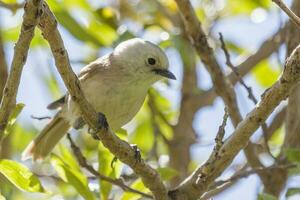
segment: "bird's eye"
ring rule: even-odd
[[[149,57],[147,61],[149,65],[155,65],[156,64],[156,60],[155,59],[150,57],[150,59]]]

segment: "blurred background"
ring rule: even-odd
[[[120,42],[133,37],[138,37],[154,42],[164,49],[169,59],[170,69],[177,77],[177,81],[161,82],[154,85],[137,116],[117,134],[123,139],[138,145],[143,157],[152,165],[159,168],[159,171],[169,187],[174,186],[208,158],[214,146],[214,140],[224,113],[224,105],[222,99],[216,96],[212,90],[212,83],[209,75],[184,34],[183,27],[176,4],[173,0],[112,0],[108,1],[84,0],[52,0],[47,2],[57,18],[62,36],[74,71],[78,73],[82,67],[99,57],[108,53]],[[36,29],[24,70],[17,98],[17,102],[25,105],[2,145],[1,157],[17,161],[28,167],[40,180],[48,193],[32,193],[20,190],[3,177],[0,184],[0,193],[9,200],[22,199],[90,199],[139,199],[141,195],[124,192],[117,187],[93,178],[88,172],[79,168],[73,155],[68,141],[64,138],[56,148],[54,154],[41,163],[21,162],[21,153],[29,142],[36,136],[49,119],[37,120],[32,117],[51,117],[55,113],[46,109],[48,104],[64,95],[66,89],[55,67],[54,61],[48,45],[41,35],[40,31]],[[251,87],[256,98],[260,100],[260,95],[277,80],[282,70],[286,54],[286,47],[280,34],[288,18],[269,0],[192,0],[192,3],[213,48],[216,56],[225,73],[230,74],[231,70],[226,66],[224,52],[220,49],[219,32],[222,33],[234,66],[244,67],[241,73],[246,84]],[[132,175],[132,171],[118,161],[111,167],[113,156],[102,145],[95,141],[85,132],[70,131],[71,136],[92,165],[105,175],[115,178],[123,177],[129,185],[141,191],[148,192],[139,179]],[[12,59],[14,46],[19,34],[24,9],[18,7],[24,2],[12,0],[2,0],[1,5],[12,5],[7,8],[0,7],[1,45],[5,53],[5,61],[9,67]],[[235,182],[227,189],[217,195],[213,199],[239,199],[250,200],[257,199],[264,189],[258,175],[252,175]],[[284,141],[284,119],[276,123],[268,141],[272,156],[278,156]],[[249,98],[246,90],[238,82],[235,86],[239,106],[243,117],[255,106]],[[257,155],[265,167],[274,163],[274,159],[262,150],[262,132],[260,128],[251,139],[257,146]],[[227,179],[245,164],[245,157],[242,151],[219,179]],[[300,199],[300,196],[295,195],[288,197],[286,192],[289,188],[300,187],[300,177],[295,175],[289,178],[280,199]],[[269,127],[275,118],[282,115],[287,102],[283,102],[267,121]],[[226,128],[226,137],[230,136],[234,129],[229,119]],[[77,179],[75,180],[66,177],[69,169]],[[286,0],[287,5],[291,5],[292,0]],[[249,61],[252,55],[256,57]],[[262,199],[267,198],[261,194]]]

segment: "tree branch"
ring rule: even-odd
[[[271,0],[275,3],[288,15],[293,23],[300,29],[300,19],[293,11],[288,8],[282,0]]]
[[[300,100],[300,83],[296,84],[290,92],[288,101],[286,119],[285,134],[284,143],[281,150],[279,157],[281,163],[285,164],[290,163],[287,159],[285,155],[283,150],[287,148],[300,148],[300,133],[299,135],[300,125],[299,121],[300,113],[300,106],[297,104]],[[299,43],[300,41],[299,35],[300,33],[299,25],[295,26],[294,22],[289,24],[288,34],[286,36],[287,54],[288,56]],[[287,181],[288,177],[288,171],[283,169],[284,170],[278,170],[275,172],[278,176],[271,178],[276,180],[271,180],[273,190],[271,191],[274,196],[279,196]],[[291,15],[300,15],[300,4],[299,0],[294,0],[291,9],[296,13]],[[288,12],[292,12],[292,11],[288,9]],[[282,177],[277,179],[276,177]],[[292,19],[292,17],[290,21],[294,19]]]
[[[245,61],[240,64],[236,66],[238,72],[241,76],[242,77],[249,73],[257,64],[268,57],[275,51],[276,51],[282,42],[283,41],[282,36],[286,34],[287,30],[287,24],[286,26],[278,31],[269,39],[262,43],[262,44],[254,54],[248,57]],[[194,98],[196,103],[199,108],[209,105],[211,105],[215,99],[217,95],[216,95],[214,87],[210,89],[199,94],[194,95]],[[235,72],[231,72],[227,77],[234,86],[238,81],[238,77],[233,73]]]
[[[85,168],[87,170],[96,177],[101,179],[102,180],[110,183],[119,187],[125,191],[133,193],[139,194],[144,197],[152,199],[154,198],[150,195],[139,191],[129,187],[130,186],[125,185],[121,179],[114,179],[104,175],[95,170],[92,166],[88,164],[86,159],[83,155],[80,149],[75,143],[72,139],[69,133],[68,132],[67,137],[70,143],[73,153],[81,167]]]
[[[38,22],[39,17],[41,12],[40,0],[28,0],[24,7],[25,12],[23,16],[23,20],[20,34],[17,42],[14,49],[14,54],[10,72],[5,88],[3,92],[3,97],[1,102],[0,115],[0,144],[4,137],[4,131],[8,121],[10,115],[16,104],[16,97],[23,67],[26,61],[27,56],[30,43],[34,35],[34,29]]]
[[[204,31],[202,30],[201,23],[198,19],[194,10],[189,0],[175,0],[177,4],[184,22],[185,28],[190,40],[198,54],[201,60],[204,64],[210,74],[216,92],[223,100],[225,104],[228,108],[229,115],[233,123],[234,127],[237,127],[240,122],[242,121],[242,117],[239,110],[238,106],[235,92],[229,80],[223,73],[220,66],[217,61],[214,55],[213,49],[210,47]],[[251,154],[254,150],[254,145],[248,140],[248,144],[244,150],[247,159],[251,167],[259,167],[263,166],[260,161],[255,154]],[[267,179],[267,175],[261,174],[261,178],[263,181]]]
[[[237,70],[237,68],[232,64],[231,60],[230,55],[226,47],[226,45],[223,39],[223,36],[220,32],[219,34],[221,43],[221,47],[225,55],[226,60],[226,64],[238,78],[240,83],[246,90],[248,94],[248,98],[252,101],[254,105],[256,105],[258,101],[251,90],[253,89],[246,84]],[[267,126],[265,122],[263,122],[261,126],[262,128],[263,136],[266,150],[271,157],[273,157],[273,156],[270,151],[267,138]],[[257,164],[256,165],[261,165],[261,164],[258,158],[256,161]],[[250,151],[254,148],[248,148],[248,151]],[[247,158],[249,158],[249,152],[246,153],[248,154]],[[253,155],[257,155],[255,154],[254,154],[250,156],[253,157]],[[251,163],[249,164],[253,167]],[[256,167],[258,166],[254,166]],[[246,150],[247,152],[247,149]]]
[[[213,49],[209,45],[208,41],[204,32],[202,29],[201,24],[197,17],[193,8],[189,0],[175,0],[177,4],[184,22],[185,29],[189,37],[191,43],[194,47],[205,66],[210,74],[216,92],[223,100],[225,104],[228,108],[229,114],[235,126],[240,122],[242,118],[239,112],[237,104],[236,96],[232,86],[228,79],[224,75],[219,64],[218,63],[214,55]]]
[[[247,145],[250,137],[257,129],[267,118],[282,100],[286,99],[291,89],[300,79],[300,46],[298,46],[287,60],[282,75],[278,81],[262,95],[262,99],[257,105],[239,125],[230,137],[225,142],[221,148],[219,157],[217,160],[212,154],[206,163],[200,167],[180,185],[177,188],[170,192],[171,197],[176,200],[186,200],[184,199],[192,200],[200,197],[209,187],[212,183],[224,170],[232,161],[239,151]],[[199,175],[201,175],[201,179],[199,181]]]
[[[85,98],[80,86],[80,82],[72,69],[69,61],[68,54],[65,48],[60,34],[57,29],[57,22],[53,14],[46,3],[43,3],[44,12],[41,18],[39,25],[45,39],[48,41],[55,59],[56,66],[75,104],[80,108],[81,114],[86,123],[93,129],[97,131],[98,123],[98,115],[91,105],[88,102]],[[138,174],[142,179],[144,185],[150,189],[153,194],[155,199],[160,200],[167,200],[168,198],[167,191],[158,173],[143,160],[137,162],[135,150],[126,142],[120,139],[108,128],[108,130],[101,129],[97,134],[106,148],[108,148],[117,158],[131,167],[137,175]]]

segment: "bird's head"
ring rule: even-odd
[[[161,48],[154,44],[148,41],[142,40],[144,39],[135,38],[123,42],[118,45],[115,49],[113,53],[115,58],[118,65],[125,74],[132,76],[145,81],[153,83],[163,78],[174,79],[175,81],[176,77],[168,70],[169,64],[168,59],[166,55]]]

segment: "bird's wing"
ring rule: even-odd
[[[106,56],[101,57],[87,65],[83,68],[82,69],[79,74],[78,77],[80,80],[80,81],[85,80],[91,77],[96,74],[97,74],[97,72],[105,71],[109,68],[110,64],[110,55],[106,55]]]
[[[47,109],[52,110],[57,109],[61,107],[65,104],[66,100],[66,96],[68,95],[65,95],[63,96],[57,100],[51,103],[47,106]]]
[[[82,69],[79,74],[78,77],[80,80],[80,81],[84,81],[90,78],[99,72],[103,72],[107,70],[108,69],[110,65],[110,61],[111,55],[106,55],[94,61],[87,65],[83,68]],[[68,94],[66,94],[57,100],[51,103],[46,107],[50,110],[52,110],[57,109],[61,107],[66,103]]]

